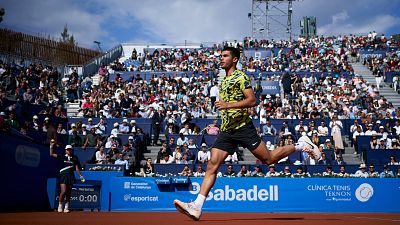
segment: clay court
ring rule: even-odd
[[[361,225],[372,224],[378,225],[395,224],[400,224],[400,214],[379,213],[359,213],[355,214],[345,213],[337,213],[333,214],[323,213],[204,213],[200,221],[193,221],[185,216],[176,212],[138,212],[134,213],[128,212],[84,212],[80,211],[67,214],[61,214],[53,212],[37,212],[15,213],[4,213],[0,214],[0,224],[15,225],[51,225],[55,224],[60,225],[109,225],[164,224],[227,224],[232,225],[249,223],[252,225],[264,224],[295,225],[311,225],[315,224],[332,225],[345,224],[350,225],[363,224]]]

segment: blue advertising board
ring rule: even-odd
[[[296,179],[274,178],[218,178],[208,197],[203,209],[207,211],[222,212],[400,212],[400,208],[396,205],[400,200],[400,179],[348,179],[300,178]],[[111,211],[175,211],[172,203],[175,198],[184,201],[194,200],[199,192],[202,178],[189,178],[189,183],[167,184],[157,184],[155,178],[139,178],[120,177],[112,178]]]
[[[279,81],[261,81],[262,93],[262,95],[273,95],[280,94],[280,86]]]

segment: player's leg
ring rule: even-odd
[[[273,151],[269,151],[266,146],[264,142],[265,141],[261,141],[257,148],[251,151],[254,156],[264,163],[269,165],[272,164],[276,163],[281,159],[289,155],[295,151],[296,150],[294,145],[289,145],[281,147],[279,147]]]
[[[66,184],[62,183],[60,183],[60,188],[59,203],[57,211],[59,212],[63,212],[63,203],[66,193]]]
[[[194,220],[199,220],[201,213],[201,209],[204,202],[209,192],[213,186],[215,182],[218,170],[220,166],[224,161],[229,154],[227,151],[221,150],[214,147],[211,151],[211,158],[208,163],[206,173],[201,186],[199,194],[194,202],[186,203],[179,200],[174,200],[174,204],[178,211],[188,216]]]
[[[62,212],[67,213],[71,212],[69,210],[71,196],[72,188],[71,184],[67,184],[66,186],[65,201],[64,211]]]

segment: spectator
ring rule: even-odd
[[[320,136],[328,136],[329,134],[328,129],[329,128],[325,126],[325,122],[323,121],[320,122],[320,126],[318,126],[317,132],[318,130],[318,135]]]
[[[178,174],[181,176],[191,176],[192,174],[192,172],[188,165],[184,165],[184,166],[183,170]]]
[[[399,162],[397,161],[395,156],[393,155],[389,157],[389,160],[388,165],[399,165]]]
[[[117,159],[114,164],[119,165],[124,165],[125,170],[128,171],[129,169],[129,164],[128,159],[127,161],[122,153],[118,153],[120,154],[117,154]]]
[[[119,128],[118,133],[121,134],[128,134],[130,131],[128,121],[127,119],[123,119],[123,120],[122,124],[119,124]]]
[[[207,146],[204,142],[201,146],[201,150],[198,153],[197,159],[198,163],[202,163],[200,164],[206,163],[210,160],[211,156],[211,154],[207,147]]]
[[[346,171],[345,169],[345,165],[341,165],[339,171],[339,173],[335,174],[339,177],[343,177],[346,178],[350,176]]]
[[[177,164],[181,164],[181,160],[183,159],[183,155],[181,147],[177,146],[175,149],[175,152],[174,150],[172,157],[173,155],[174,162]]]
[[[383,168],[383,172],[381,172],[380,177],[381,178],[393,178],[394,176],[393,172],[389,170],[387,165],[384,165]]]
[[[180,134],[187,135],[192,135],[192,131],[189,126],[189,123],[185,123],[183,128],[179,131]]]
[[[212,135],[218,135],[219,131],[220,131],[218,126],[218,122],[217,120],[213,120],[213,123],[207,126],[206,130],[207,134]]]
[[[96,151],[95,156],[95,162],[98,164],[104,164],[106,160],[106,155],[104,150],[104,146],[100,146],[100,148]]]
[[[298,166],[296,170],[296,173],[294,173],[293,172],[292,177],[302,178],[307,177],[311,177],[309,173],[308,172],[304,172],[302,167],[300,166]]]
[[[333,140],[334,144],[335,142],[335,147],[339,148],[340,149],[344,149],[341,130],[343,129],[343,125],[341,121],[339,119],[338,121],[337,115],[332,116],[332,120],[329,124],[330,129],[331,127],[331,133]]]
[[[203,169],[202,165],[198,165],[197,168],[196,173],[195,171],[193,175],[196,177],[204,177],[205,175],[205,171]]]
[[[67,133],[65,129],[63,129],[63,127],[61,123],[59,125],[58,123],[57,132],[56,130],[57,134],[62,134],[63,135]]]
[[[360,163],[359,170],[356,171],[354,175],[355,177],[362,178],[367,178],[369,176],[368,173],[367,171],[366,173],[366,167],[364,163],[362,163],[361,165]]]
[[[331,161],[327,158],[325,153],[323,151],[321,154],[321,158],[319,159],[317,164],[320,165],[331,165]]]
[[[262,171],[260,167],[258,166],[260,165],[256,165],[255,164],[254,169],[251,173],[251,176],[254,177],[264,177],[265,175]]]
[[[240,170],[237,174],[238,177],[249,177],[251,173],[250,172],[247,168],[247,166],[245,165],[241,165],[241,169]]]
[[[154,168],[152,161],[152,159],[151,158],[147,158],[146,161],[146,163],[140,168],[140,172],[138,173],[136,173],[136,175],[145,177],[149,177],[154,176],[155,173]]]
[[[375,171],[373,163],[372,165],[371,163],[369,167],[368,176],[371,178],[377,178],[379,177],[379,173],[376,171]]]
[[[92,128],[90,131],[90,133],[86,135],[86,138],[83,145],[83,148],[90,147],[95,147],[97,143],[99,137],[98,136],[95,132],[95,128]]]
[[[233,166],[232,165],[228,165],[227,170],[224,174],[224,176],[227,176],[232,177],[236,176],[236,172],[233,170]]]
[[[291,177],[292,175],[291,170],[290,172],[290,167],[289,166],[285,166],[283,171],[280,172],[280,175],[286,177]]]
[[[159,163],[162,164],[170,164],[174,162],[174,158],[168,154],[166,153],[165,152],[162,156],[162,158]]]
[[[159,151],[158,152],[156,162],[159,163],[161,159],[162,160],[164,156],[162,155],[166,154],[170,155],[172,154],[172,150],[168,148],[167,144],[164,142],[163,142]],[[176,146],[176,149],[174,149],[175,152],[177,148],[179,148],[180,150],[181,146]]]
[[[177,145],[181,146],[185,143],[189,144],[188,143],[188,139],[189,140],[186,136],[183,135],[185,134],[181,133],[180,132],[179,137],[177,140]]]
[[[276,170],[276,168],[274,164],[270,164],[272,165],[269,165],[269,170],[265,175],[265,177],[276,177],[280,175]]]
[[[336,161],[335,159],[332,163],[332,165],[346,165],[346,164],[343,160],[343,158],[341,154],[337,154],[339,155],[336,155]]]
[[[327,170],[323,172],[322,176],[325,177],[334,177],[335,175],[335,173],[333,171],[332,166],[327,166],[326,169]]]
[[[78,134],[77,130],[74,130],[72,134],[70,136],[69,134],[68,141],[69,145],[73,146],[74,147],[81,147],[82,145],[82,139]]]
[[[276,131],[277,132],[275,127],[273,126],[269,120],[267,120],[265,125],[263,127],[263,133],[261,134],[266,135],[276,135]]]

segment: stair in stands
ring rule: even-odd
[[[380,95],[384,96],[387,100],[387,101],[392,103],[395,108],[400,107],[400,101],[399,94],[392,89],[389,85],[382,81],[380,89]],[[371,84],[375,84],[376,85],[375,77],[369,69],[361,63],[357,62],[352,64],[355,74],[358,74],[362,76],[365,80]]]

